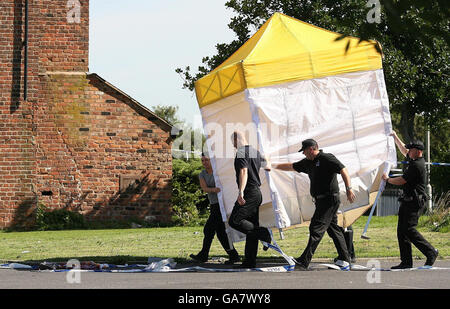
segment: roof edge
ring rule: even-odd
[[[118,88],[107,81],[96,73],[86,73],[87,78],[91,77],[96,79],[110,88],[114,90],[122,95],[128,99],[132,104],[132,108],[141,115],[152,121],[156,120],[165,131],[171,132],[175,126],[171,124],[140,103],[130,96]]]

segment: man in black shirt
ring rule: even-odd
[[[406,145],[400,140],[394,131],[391,135],[393,136],[396,144],[402,154],[405,155],[408,161],[408,166],[402,177],[389,178],[386,174],[382,177],[387,183],[402,186],[403,192],[403,196],[399,199],[400,205],[398,216],[397,234],[400,252],[401,263],[397,266],[393,266],[392,269],[399,269],[412,268],[413,264],[411,242],[427,257],[425,265],[432,266],[438,256],[438,252],[416,229],[421,210],[425,205],[426,198],[425,183],[426,178],[425,161],[423,157],[424,144],[420,141],[414,141]]]
[[[348,266],[350,262],[350,258],[343,233],[342,229],[337,225],[337,211],[340,205],[339,192],[339,188],[337,178],[337,174],[341,174],[346,186],[347,198],[350,202],[354,202],[355,196],[351,187],[351,181],[346,168],[333,154],[324,152],[320,150],[316,141],[312,139],[302,140],[302,147],[298,152],[302,151],[306,158],[294,163],[287,163],[273,164],[272,167],[278,169],[286,171],[294,171],[306,173],[310,180],[310,194],[314,199],[316,208],[309,227],[310,234],[308,243],[302,255],[296,260],[301,270],[306,270],[317,247],[326,231],[333,240],[339,255],[345,262],[340,262],[339,266]]]
[[[259,207],[262,202],[262,195],[260,189],[261,182],[259,176],[259,171],[265,160],[257,150],[247,144],[246,140],[242,133],[238,132],[234,132],[232,136],[233,145],[237,150],[234,162],[234,166],[236,175],[236,180],[239,191],[237,200],[234,206],[228,222],[231,227],[245,234],[246,234],[245,255],[241,268],[252,268],[256,267],[256,259],[258,247],[258,239],[270,243],[272,241],[269,229],[259,226]]]

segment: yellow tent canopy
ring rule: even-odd
[[[373,70],[382,68],[382,58],[376,47],[377,41],[361,41],[357,38],[349,37],[337,40],[342,35],[312,25],[280,13],[275,13],[248,41],[223,63],[209,74],[198,80],[195,84],[196,95],[200,108],[242,91],[247,88],[254,88],[300,80],[304,80],[353,72]]]

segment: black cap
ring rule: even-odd
[[[424,150],[424,145],[420,140],[417,140],[413,141],[406,145],[404,146],[408,149],[415,148],[420,150]]]
[[[300,152],[304,151],[307,148],[312,146],[316,146],[318,145],[316,141],[312,139],[307,139],[303,141],[302,142],[302,148],[298,151]]]

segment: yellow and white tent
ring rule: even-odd
[[[230,215],[238,194],[233,165],[234,154],[230,136],[237,129],[246,132],[249,143],[257,148],[274,163],[295,162],[303,158],[303,154],[298,152],[304,139],[314,138],[325,152],[333,153],[348,169],[357,198],[353,204],[348,204],[342,179],[338,177],[342,190],[340,223],[344,226],[349,226],[373,204],[380,184],[380,177],[383,163],[396,164],[395,144],[389,134],[392,130],[389,106],[382,67],[382,57],[377,50],[377,41],[361,41],[357,38],[349,37],[337,40],[341,35],[312,25],[276,12],[248,41],[221,65],[195,83],[196,94],[202,117],[216,183],[221,189],[219,200],[224,221]],[[281,229],[308,222],[314,213],[314,205],[309,194],[309,180],[306,174],[273,170],[269,172],[261,171],[263,203],[260,209],[260,225]],[[240,239],[235,232],[234,240]]]

